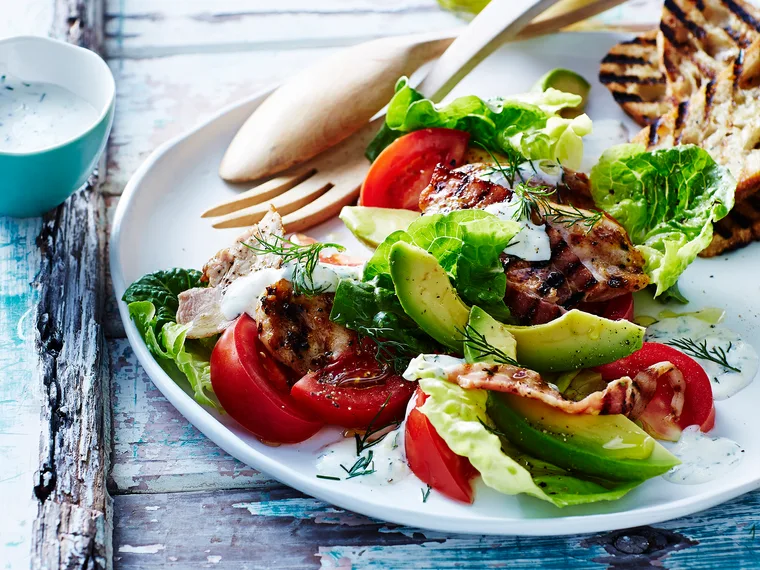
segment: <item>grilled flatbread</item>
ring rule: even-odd
[[[642,127],[647,126],[669,111],[672,106],[666,96],[666,81],[664,73],[659,69],[659,55],[657,47],[658,30],[653,30],[628,41],[614,46],[602,61],[598,80],[609,89],[617,103]]]
[[[729,169],[738,181],[736,196],[737,205],[729,216],[717,224],[714,241],[701,255],[710,257],[760,238],[760,199],[748,200],[760,191],[760,11],[743,0],[666,0],[659,31],[650,33],[656,35],[656,59],[647,58],[649,70],[644,72],[645,63],[638,64],[637,76],[665,78],[657,99],[645,101],[643,96],[636,92],[648,106],[649,115],[637,117],[628,106],[621,106],[640,123],[648,125],[633,139],[651,149],[667,148],[681,144],[696,144],[709,151],[715,160]],[[610,64],[607,60],[627,44],[614,47],[603,62],[600,79]],[[635,83],[626,87],[632,93],[638,88]],[[623,83],[608,82],[610,89]],[[656,112],[662,112],[662,117],[651,119]]]

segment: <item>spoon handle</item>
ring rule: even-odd
[[[561,0],[492,0],[459,35],[438,60],[419,86],[418,91],[437,103],[444,97],[473,69],[482,61],[505,42],[515,39],[524,28],[540,14]]]

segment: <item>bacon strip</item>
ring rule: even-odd
[[[669,362],[661,362],[651,366],[640,372],[632,379],[626,376],[610,382],[604,390],[593,393],[578,402],[565,399],[561,393],[544,381],[538,373],[524,368],[503,364],[496,365],[484,363],[466,364],[459,369],[451,372],[448,380],[466,389],[483,389],[513,394],[539,400],[548,405],[568,413],[575,414],[605,415],[622,414],[634,420],[641,415],[654,395],[660,378],[667,375],[670,382],[683,382],[683,377],[676,367]],[[674,412],[677,404],[674,400]]]

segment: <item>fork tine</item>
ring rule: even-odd
[[[325,221],[337,215],[343,207],[354,202],[359,194],[360,184],[335,186],[318,198],[304,207],[283,216],[283,222],[286,232],[297,232]]]
[[[324,194],[331,187],[331,183],[326,177],[318,175],[307,179],[286,192],[267,201],[224,216],[214,222],[213,227],[218,229],[249,226],[260,221],[269,210],[271,204],[283,215],[292,212],[311,202],[317,202],[320,195]]]
[[[238,195],[234,198],[222,203],[218,204],[206,211],[200,216],[204,218],[219,216],[242,210],[247,207],[264,202],[293,188],[315,174],[316,170],[312,168],[294,174],[281,176],[274,178]]]

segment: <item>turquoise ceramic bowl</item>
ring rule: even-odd
[[[37,216],[59,205],[84,184],[94,168],[106,144],[113,120],[115,93],[114,79],[108,66],[99,56],[88,50],[43,37],[16,37],[0,40],[0,75],[7,73],[29,82],[47,82],[63,87],[89,102],[99,113],[94,123],[83,124],[81,131],[63,142],[31,151],[17,152],[0,150],[0,215],[19,217]]]

